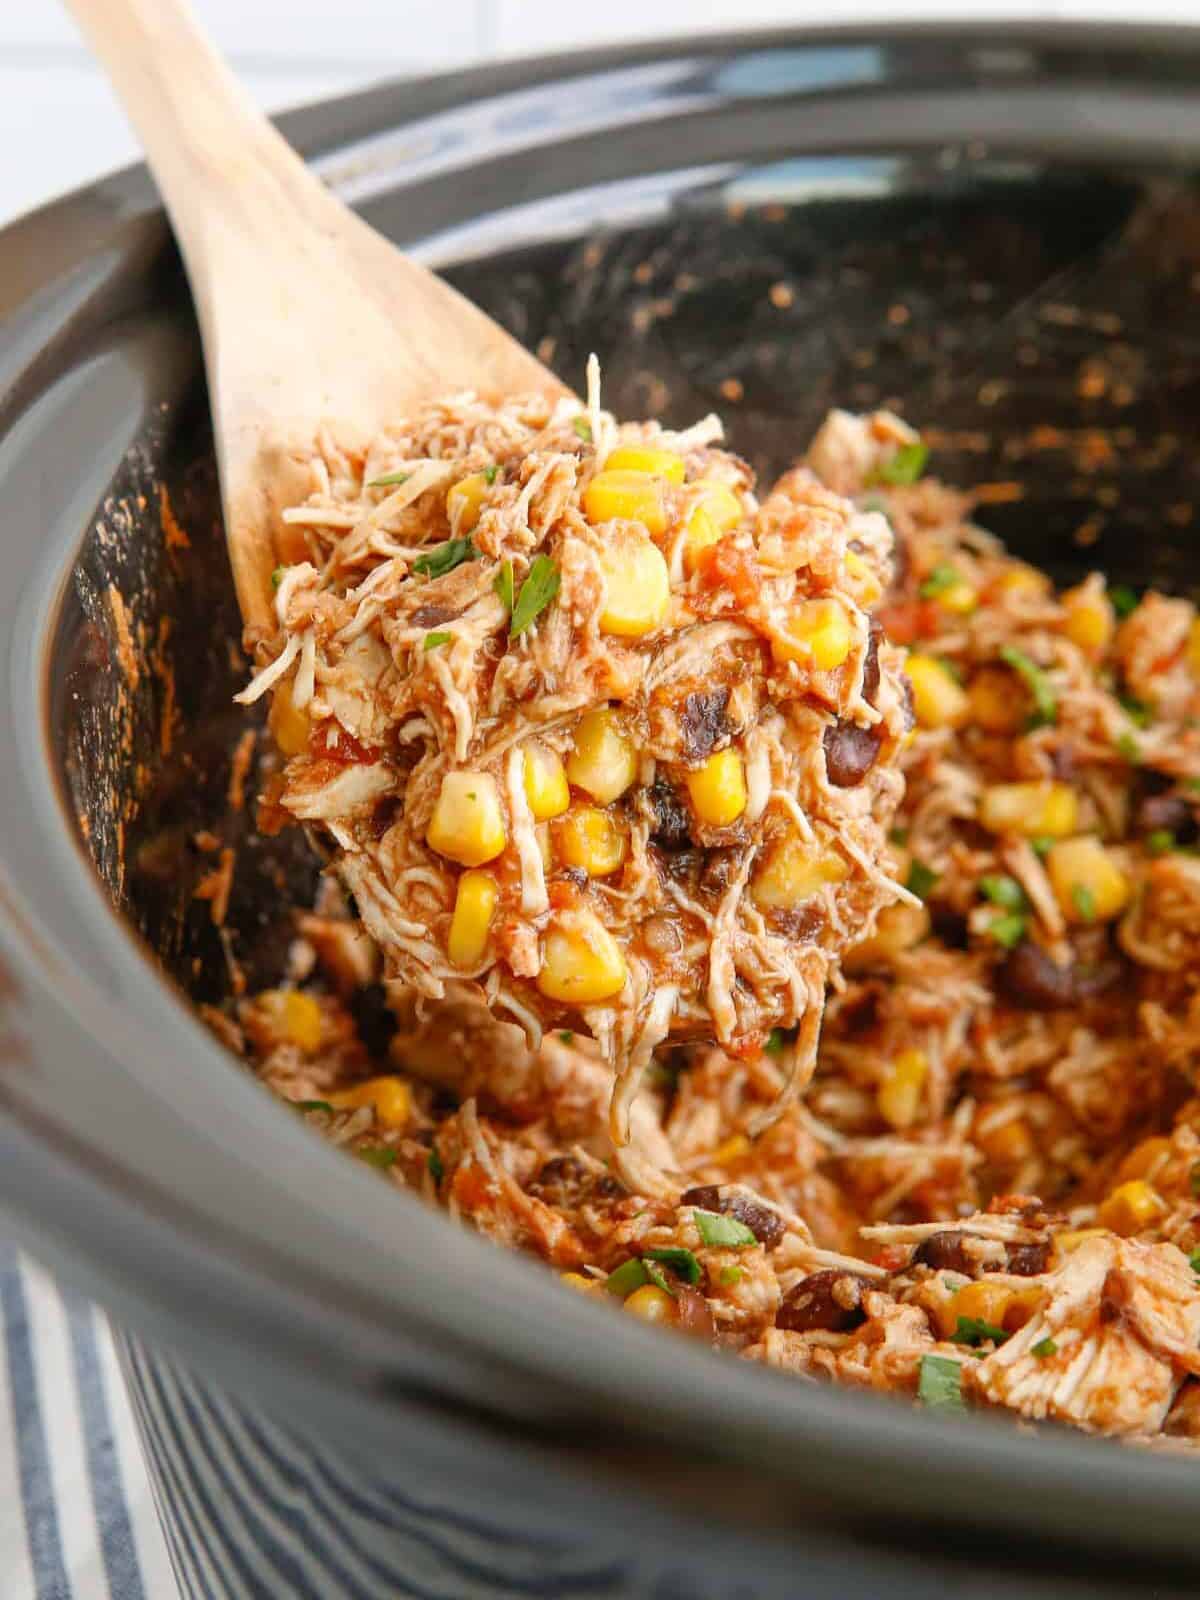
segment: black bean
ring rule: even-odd
[[[528,1185],[528,1193],[550,1205],[570,1210],[589,1199],[614,1199],[624,1194],[623,1186],[609,1174],[597,1174],[576,1156],[564,1155],[552,1158],[544,1163],[537,1175]]]
[[[1025,939],[1011,952],[999,969],[999,984],[1010,999],[1024,1008],[1041,1011],[1063,1009],[1078,1003],[1078,996],[1072,968],[1060,966],[1032,940]]]
[[[1142,834],[1164,831],[1170,832],[1178,843],[1192,843],[1197,835],[1196,812],[1183,795],[1173,791],[1144,795],[1135,808],[1133,823],[1135,831]]]
[[[423,627],[433,627],[457,617],[460,613],[456,608],[435,603],[420,605],[412,614],[411,621],[414,626]]]
[[[895,591],[903,589],[907,581],[911,566],[907,538],[893,527],[892,570],[893,568],[892,586]]]
[[[673,1286],[675,1293],[676,1326],[685,1333],[711,1341],[716,1337],[714,1316],[705,1295],[697,1288],[676,1282]]]
[[[782,1240],[786,1231],[783,1219],[772,1209],[746,1196],[734,1193],[724,1194],[717,1185],[694,1187],[683,1194],[680,1203],[731,1216],[750,1230],[767,1251],[775,1249]]]
[[[720,899],[736,876],[742,860],[743,852],[734,848],[716,848],[706,851],[700,878],[700,889],[703,894],[715,899]]]
[[[848,1332],[861,1325],[867,1319],[862,1304],[864,1294],[876,1285],[864,1276],[839,1269],[824,1269],[810,1275],[797,1284],[784,1298],[776,1318],[776,1327],[786,1331],[804,1332],[815,1331]]]
[[[806,905],[794,909],[772,908],[765,913],[766,921],[773,931],[798,944],[810,944],[816,942],[825,925],[824,911],[817,905]]]
[[[1036,1276],[1045,1271],[1050,1255],[1049,1243],[1041,1242],[1032,1244],[1008,1245],[1005,1269],[1008,1273],[1019,1276]]]
[[[727,736],[730,730],[726,715],[730,694],[728,687],[705,692],[694,692],[687,695],[680,719],[683,752],[688,760],[701,760],[711,755],[719,742]]]
[[[379,984],[372,984],[356,990],[350,999],[349,1006],[358,1036],[371,1057],[376,1060],[386,1060],[391,1041],[397,1030],[397,1020],[388,1004],[385,988]]]
[[[672,785],[659,777],[644,794],[644,805],[649,813],[651,836],[654,843],[664,850],[674,850],[687,846],[690,841],[689,815],[685,805]]]
[[[946,1270],[967,1276],[974,1276],[976,1265],[965,1253],[964,1247],[967,1236],[959,1230],[945,1230],[931,1235],[919,1244],[912,1257],[912,1265],[922,1264],[936,1271]]]
[[[825,729],[823,740],[828,779],[835,786],[843,788],[857,786],[863,780],[874,764],[879,754],[880,734],[879,729],[862,727],[852,722],[837,720]]]
[[[863,697],[869,704],[874,705],[880,681],[880,669],[878,657],[879,644],[883,636],[882,626],[876,617],[870,617],[868,644],[864,659],[862,690]]]

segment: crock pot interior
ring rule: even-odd
[[[829,405],[894,404],[929,433],[937,471],[952,481],[995,484],[981,520],[1064,580],[1099,565],[1115,579],[1189,590],[1196,580],[1194,439],[1200,394],[1200,208],[1174,80],[1188,93],[1194,59],[1161,45],[1146,56],[981,37],[978,43],[931,36],[888,46],[755,41],[596,62],[592,77],[552,89],[564,126],[529,134],[545,111],[530,85],[553,85],[561,67],[513,68],[426,93],[380,91],[295,124],[332,148],[326,170],[381,228],[424,255],[575,385],[592,348],[604,363],[606,403],[619,413],[688,423],[711,408],[725,415],[732,447],[769,472],[797,454]],[[294,908],[308,904],[320,863],[299,834],[264,840],[253,831],[254,757],[240,807],[230,801],[236,748],[253,721],[230,704],[246,672],[223,542],[202,385],[156,407],[93,516],[46,627],[50,748],[79,838],[112,904],[185,997],[214,1005],[279,976]],[[860,1470],[869,1410],[877,1500],[912,1501],[930,1424],[897,1408],[838,1395],[840,1432],[822,1397],[761,1391],[755,1447],[775,1410],[783,1433],[806,1404],[829,1440],[829,1493],[839,1495]],[[1059,1527],[1081,1526],[1091,1498],[1116,1505],[1127,1458],[1083,1444],[1090,1477],[1058,1476],[1073,1505],[1053,1511]],[[1012,1435],[984,1447],[982,1423],[945,1440],[943,1456],[967,1470],[937,1487],[944,1504],[970,1494],[969,1470],[1018,1460]],[[1007,1498],[973,1496],[981,1518],[1051,1524],[1034,1450]],[[1174,1518],[1175,1547],[1190,1550],[1182,1492],[1152,1462],[1139,1463],[1142,1513]],[[199,891],[225,849],[236,851],[233,890],[222,930]],[[1087,114],[1043,105],[1072,73],[1086,86]],[[691,1368],[691,1351],[670,1360],[647,1355],[642,1390]],[[746,1402],[751,1380],[780,1384],[730,1363],[728,1389]],[[721,1446],[747,1459],[750,1431],[732,1423]],[[881,97],[863,105],[865,57]],[[448,1293],[456,1259],[438,1234]],[[431,113],[414,132],[405,120],[422,101]],[[1124,133],[1123,92],[1140,108]],[[1047,1440],[1044,1471],[1067,1456]],[[986,144],[972,137],[980,125],[1004,132]],[[163,278],[146,300],[162,311]]]

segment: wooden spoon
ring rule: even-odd
[[[329,192],[264,117],[198,28],[183,0],[67,0],[136,127],[178,239],[196,303],[213,414],[228,544],[243,618],[248,624],[273,625],[271,572],[290,552],[279,543],[281,507],[302,500],[310,489],[304,463],[322,426],[346,449],[360,449],[385,425],[403,420],[422,402],[469,388],[490,402],[516,392],[567,393],[558,380],[487,316],[376,233]]]

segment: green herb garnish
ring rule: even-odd
[[[518,638],[550,604],[558,593],[561,581],[560,569],[552,559],[540,554],[534,558],[512,609],[510,631],[510,638]]]
[[[1071,886],[1071,895],[1072,901],[1083,921],[1088,922],[1094,921],[1096,912],[1094,891],[1086,885],[1077,883]]]
[[[696,1257],[690,1250],[680,1247],[657,1247],[644,1251],[647,1262],[654,1261],[669,1267],[682,1279],[692,1285],[698,1284],[702,1277],[702,1270]]]
[[[286,569],[282,566],[278,566],[271,572],[271,584],[273,589],[278,589],[282,581]]]
[[[961,581],[960,575],[952,565],[945,563],[938,563],[921,584],[918,591],[921,598],[928,599],[935,598],[953,588]]]
[[[672,1286],[664,1273],[652,1258],[645,1258],[642,1263],[650,1283],[666,1293],[673,1299],[677,1297],[677,1292]]]
[[[1057,1353],[1058,1347],[1054,1339],[1047,1336],[1031,1346],[1032,1354],[1039,1359],[1045,1359]]]
[[[887,507],[884,501],[880,497],[872,495],[867,497],[861,501],[861,509],[868,512],[875,512],[886,515],[887,513]]]
[[[329,1102],[322,1099],[292,1101],[291,1103],[294,1108],[304,1113],[319,1111],[333,1114],[335,1107]]]
[[[426,635],[423,641],[423,650],[428,651],[450,642],[453,636],[449,631],[435,631]]]
[[[1200,1250],[1192,1253],[1189,1257],[1189,1265],[1195,1274],[1200,1278]]]
[[[574,1039],[574,1034],[572,1030],[561,1030],[558,1035],[560,1041],[566,1045],[572,1044]]]
[[[907,828],[901,827],[897,827],[890,830],[888,838],[890,842],[900,847],[904,847],[907,843],[909,832]]]
[[[1144,846],[1148,853],[1157,856],[1169,853],[1176,847],[1176,839],[1174,834],[1170,829],[1161,828],[1152,831],[1144,838]]]
[[[494,484],[500,472],[500,468],[497,464],[493,464],[484,470],[483,475],[485,481],[489,486]]]
[[[1118,618],[1123,619],[1131,614],[1137,607],[1139,603],[1139,598],[1136,592],[1128,585],[1118,585],[1108,590],[1108,595]]]
[[[494,580],[493,587],[507,613],[511,616],[514,602],[514,580],[512,562],[506,558],[502,562]]]
[[[723,1287],[734,1287],[741,1281],[744,1275],[743,1269],[735,1266],[723,1267],[718,1275],[718,1280]]]
[[[982,876],[978,882],[978,887],[984,898],[1006,910],[1012,911],[1025,910],[1027,903],[1025,893],[1017,880],[1008,875],[996,874]]]
[[[433,1147],[429,1153],[426,1164],[428,1170],[435,1182],[440,1183],[444,1177],[444,1165],[437,1149]]]
[[[1115,748],[1125,761],[1132,765],[1139,765],[1141,761],[1141,749],[1139,743],[1133,735],[1126,733],[1122,733],[1115,742]]]
[[[926,1354],[921,1360],[918,1391],[918,1399],[924,1404],[932,1408],[948,1412],[961,1412],[966,1410],[961,1388],[962,1372],[961,1363],[949,1358]]]
[[[411,570],[435,579],[444,576],[466,562],[478,559],[478,553],[470,537],[450,539],[414,561]]]
[[[397,1158],[397,1152],[393,1147],[381,1146],[362,1150],[358,1152],[361,1160],[380,1170],[387,1170],[394,1164]]]
[[[1052,724],[1057,721],[1057,697],[1047,676],[1026,653],[1014,645],[1006,644],[999,651],[1000,658],[1021,677],[1032,695],[1035,711],[1034,726]]]
[[[1196,1196],[1200,1196],[1200,1161],[1196,1161],[1191,1167],[1189,1171],[1189,1186],[1192,1194]]]
[[[951,1337],[954,1342],[973,1347],[985,1342],[990,1341],[998,1345],[1003,1343],[1011,1336],[1004,1329],[981,1318],[958,1316],[955,1330]]]
[[[881,464],[873,476],[872,481],[895,486],[908,486],[916,483],[923,474],[929,455],[928,447],[918,440],[900,446],[889,460]]]
[[[610,1274],[605,1283],[605,1287],[610,1294],[622,1299],[626,1298],[638,1288],[649,1282],[649,1277],[645,1266],[641,1260],[634,1258],[627,1261]]]
[[[992,920],[987,929],[989,936],[1004,948],[1011,950],[1025,937],[1027,925],[1025,917],[1017,912]]]
[[[1136,697],[1131,695],[1123,695],[1118,698],[1121,705],[1132,722],[1141,729],[1147,727],[1152,719],[1152,708]]]
[[[572,427],[578,438],[586,443],[592,443],[592,431],[590,422],[586,417],[579,416],[573,419]]]
[[[766,1054],[777,1059],[782,1057],[788,1042],[785,1032],[782,1028],[775,1027],[771,1030],[763,1047]]]
[[[905,885],[908,891],[922,900],[926,899],[939,881],[939,874],[915,857],[911,862]]]
[[[750,1228],[733,1217],[697,1208],[693,1210],[693,1219],[705,1245],[717,1248],[744,1248],[758,1244],[757,1237]]]
[[[367,482],[366,487],[374,488],[399,486],[407,481],[412,474],[408,472],[396,472]]]
[[[1056,840],[1053,835],[1039,835],[1030,839],[1030,845],[1036,855],[1040,858],[1044,858],[1054,846]]]
[[[965,683],[965,675],[962,666],[951,658],[944,656],[939,656],[935,658],[942,669],[948,677],[961,686]]]

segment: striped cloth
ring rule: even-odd
[[[0,1302],[6,1358],[0,1367],[0,1592],[5,1600],[175,1600],[177,1594],[107,1322],[93,1306],[60,1290],[41,1269],[10,1245],[0,1244]]]

